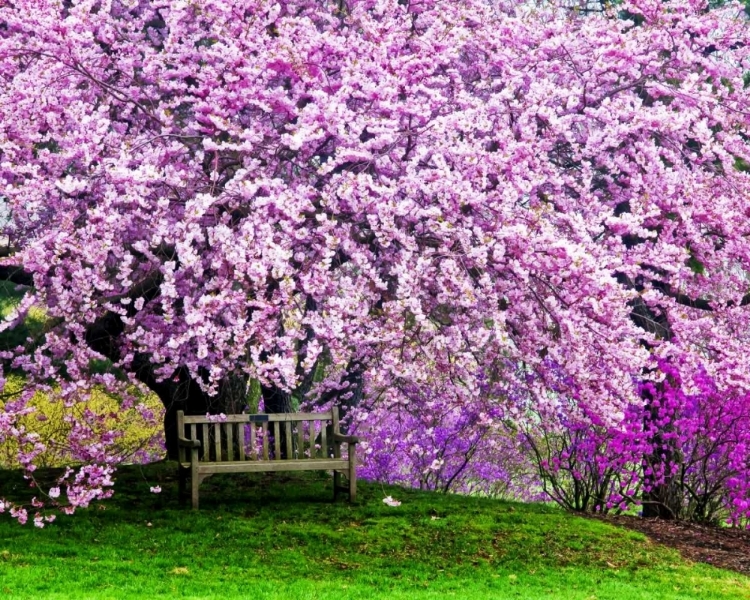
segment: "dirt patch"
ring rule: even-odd
[[[677,521],[668,521],[656,519],[648,519],[626,516],[606,517],[601,520],[641,532],[653,541],[677,549],[683,557],[696,562],[700,562],[741,573],[750,576],[750,531],[730,528],[724,528]]]

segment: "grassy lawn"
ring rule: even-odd
[[[323,474],[213,476],[202,484],[202,509],[196,513],[177,504],[173,468],[168,464],[123,468],[114,499],[71,517],[63,517],[43,530],[18,526],[5,515],[0,518],[0,598],[191,598],[366,599],[493,598],[621,600],[750,598],[750,580],[740,575],[684,561],[673,551],[653,544],[639,534],[596,521],[571,516],[551,506],[518,504],[362,484],[360,501],[354,507],[343,501],[332,503],[330,478]],[[0,491],[9,496],[26,485],[14,472],[0,473]],[[399,507],[387,507],[381,500],[388,493],[403,502]],[[159,483],[164,491],[159,495],[149,494],[148,487]]]

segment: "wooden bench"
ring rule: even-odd
[[[199,416],[186,416],[182,410],[177,413],[179,456],[179,492],[181,501],[185,498],[187,482],[190,478],[192,508],[198,509],[200,483],[212,474],[224,473],[285,471],[332,470],[334,474],[334,501],[340,491],[348,492],[351,503],[356,500],[356,437],[343,435],[339,431],[339,410],[335,407],[328,413],[242,414],[228,415],[219,421],[217,417]],[[342,458],[341,444],[348,444],[348,458]],[[348,477],[348,486],[341,486],[341,474]]]

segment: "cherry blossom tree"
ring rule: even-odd
[[[4,369],[24,373],[28,391],[0,408],[0,443],[14,439],[29,473],[40,443],[18,423],[36,390],[54,390],[61,402],[85,404],[92,388],[104,388],[136,406],[135,388],[152,390],[163,400],[168,453],[175,455],[174,414],[241,411],[249,381],[259,381],[266,411],[338,403],[373,437],[384,417],[438,410],[435,390],[447,390],[452,428],[463,405],[472,424],[534,423],[529,415],[580,409],[616,427],[629,406],[645,402],[643,381],[664,379],[656,361],[667,361],[688,381],[704,371],[719,389],[749,390],[750,174],[747,20],[738,3],[711,10],[704,0],[635,0],[582,12],[551,2],[372,0],[204,0],[13,0],[0,7],[0,188],[11,213],[4,230],[14,249],[0,275],[29,289],[5,329],[16,327],[32,305],[44,307],[48,320],[43,336],[4,354]],[[89,491],[68,496],[71,506],[83,505],[107,486],[113,465],[106,438],[97,453],[79,453],[82,470],[66,474],[59,485]],[[475,410],[491,389],[492,410]]]

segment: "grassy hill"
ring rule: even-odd
[[[674,551],[654,544],[641,535],[594,520],[571,516],[552,506],[518,504],[363,484],[359,503],[331,502],[331,480],[324,474],[214,476],[203,483],[200,512],[178,507],[173,465],[164,463],[121,470],[115,498],[41,530],[18,526],[5,515],[0,516],[0,597],[37,599],[66,598],[196,598],[361,599],[506,598],[576,600],[724,599],[750,598],[750,578],[684,560]],[[0,496],[26,492],[27,484],[15,472],[0,472]],[[388,494],[402,501],[402,506],[390,507],[381,501]],[[160,495],[149,494],[149,487],[158,484],[164,489]]]

